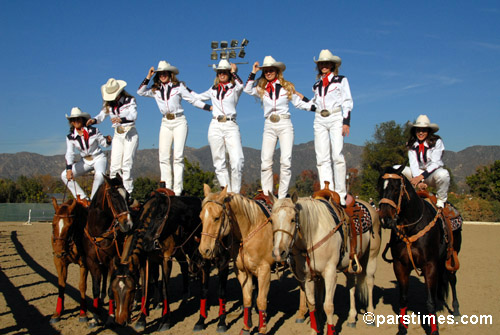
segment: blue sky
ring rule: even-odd
[[[210,41],[248,38],[245,60],[250,64],[239,66],[239,74],[245,81],[253,63],[269,55],[286,64],[285,78],[294,83],[298,91],[311,98],[315,75],[313,57],[317,57],[321,49],[327,48],[344,60],[339,73],[348,77],[354,101],[351,124],[351,133],[345,142],[361,145],[372,138],[376,124],[391,120],[403,123],[425,113],[442,128],[439,132],[448,150],[459,151],[471,145],[500,145],[498,132],[500,117],[500,2],[493,1],[164,1],[15,1],[0,0],[0,154],[27,151],[47,155],[64,154],[68,128],[65,116],[74,105],[95,116],[102,106],[100,87],[111,77],[128,81],[127,91],[137,97],[139,115],[137,125],[140,138],[140,149],[157,148],[161,115],[154,100],[137,96],[136,90],[151,66],[157,66],[159,60],[166,60],[180,69],[179,78],[195,91],[202,92],[210,87],[214,78],[210,57]],[[264,118],[260,103],[243,93],[237,109],[243,145],[260,149]],[[207,132],[211,115],[184,102],[189,125],[188,146],[197,148],[207,145]],[[313,140],[313,113],[292,109],[296,144]],[[107,120],[98,127],[105,134],[112,134],[111,123]]]

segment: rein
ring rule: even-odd
[[[400,175],[391,173],[387,173],[382,176],[382,179],[399,179],[401,182],[400,190],[397,204],[392,200],[387,198],[383,198],[379,201],[379,205],[384,203],[389,205],[395,209],[396,209],[398,215],[400,213],[401,209],[401,203],[403,195],[404,193],[409,201],[410,197],[406,189],[404,182],[404,177]]]

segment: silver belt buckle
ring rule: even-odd
[[[272,114],[269,118],[270,121],[274,123],[276,123],[280,121],[280,116],[277,114]]]
[[[322,117],[326,117],[331,115],[330,111],[326,110],[327,109],[322,109],[324,110],[321,110],[320,114]]]
[[[173,113],[167,113],[166,116],[167,120],[174,120],[175,118],[175,114]]]
[[[118,134],[122,134],[125,133],[125,128],[122,126],[118,126],[116,129],[116,130]]]
[[[91,155],[86,155],[88,156],[84,156],[83,158],[88,161],[92,161],[93,160],[93,156]]]
[[[227,119],[226,115],[221,115],[217,116],[217,121],[220,122],[226,122],[227,120]]]

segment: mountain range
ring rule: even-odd
[[[0,177],[15,180],[21,175],[28,176],[46,175],[59,176],[65,167],[64,155],[47,156],[26,152],[21,152],[13,154],[0,154]],[[465,178],[474,173],[478,167],[488,165],[500,159],[500,146],[472,146],[458,152],[445,151],[443,158],[445,165],[451,170],[459,191],[468,191],[465,182]],[[316,172],[316,161],[313,141],[295,145],[293,150],[292,167],[292,183],[303,170],[312,170]],[[159,179],[158,149],[144,149],[137,152],[133,170],[133,176],[146,176]],[[243,148],[245,159],[243,174],[243,183],[252,183],[260,178],[260,150],[245,147]],[[198,149],[185,147],[185,157],[192,162],[198,162],[203,170],[214,171],[210,149],[207,145]],[[348,169],[353,168],[361,170],[361,164],[363,147],[347,143],[343,146]],[[275,172],[279,174],[279,150],[275,151],[273,168]]]

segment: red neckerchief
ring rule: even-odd
[[[329,80],[328,78],[331,72],[329,72],[329,73],[322,76],[323,86],[323,87],[327,87],[328,86],[330,81]]]
[[[227,90],[227,85],[230,83],[228,82],[226,83],[219,83],[218,85],[218,89],[219,91],[223,91],[223,92]]]
[[[277,80],[277,78],[272,81],[267,83],[266,88],[266,90],[269,94],[275,90],[273,85]]]
[[[425,147],[424,142],[419,142],[419,154],[423,154],[424,152]]]
[[[88,141],[89,137],[89,135],[88,131],[84,128],[83,129],[83,136],[85,141]]]

